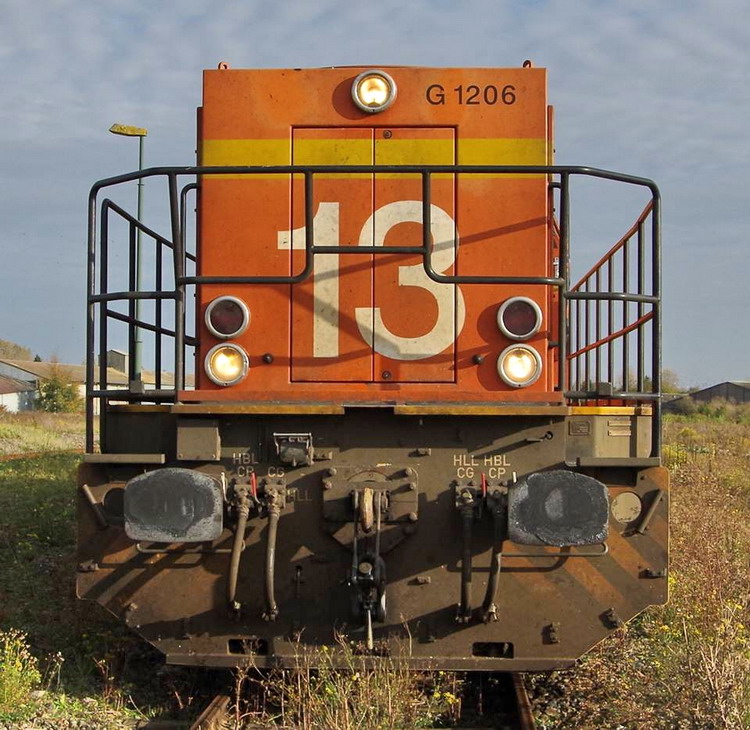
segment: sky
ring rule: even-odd
[[[137,141],[106,133],[114,121],[148,128],[146,166],[193,164],[196,109],[201,99],[201,71],[226,61],[234,68],[387,65],[518,67],[527,59],[549,70],[549,99],[556,109],[556,162],[610,169],[651,178],[659,184],[663,199],[663,363],[678,374],[683,385],[706,385],[727,380],[750,379],[750,337],[746,336],[750,294],[745,278],[749,209],[750,144],[746,130],[750,99],[750,5],[744,0],[409,0],[275,0],[154,2],[102,0],[0,0],[0,79],[0,338],[23,344],[39,355],[77,364],[84,359],[86,199],[93,181],[137,168]]]

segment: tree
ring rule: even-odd
[[[684,391],[684,388],[680,385],[678,373],[668,368],[663,368],[661,372],[661,389],[663,393],[680,393]]]
[[[28,348],[10,341],[0,339],[0,358],[12,360],[32,360],[32,351]]]
[[[81,409],[81,400],[76,385],[72,383],[64,369],[55,363],[52,364],[50,378],[38,381],[36,404],[38,409],[49,412],[71,412]]]

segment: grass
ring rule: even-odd
[[[22,454],[55,451],[82,451],[85,443],[85,421],[82,413],[53,414],[40,411],[13,413],[0,410],[0,455],[18,455]]]
[[[665,459],[672,473],[670,602],[666,606],[651,608],[581,660],[574,670],[532,678],[542,728],[619,729],[655,728],[750,728],[750,520],[750,425],[741,418],[734,421],[701,413],[697,418],[671,417],[666,420]]]
[[[665,459],[672,472],[671,599],[667,606],[650,609],[595,649],[572,670],[528,677],[540,728],[593,730],[650,728],[750,728],[750,571],[750,428],[741,409],[666,419]],[[75,565],[74,471],[79,457],[73,454],[53,453],[0,463],[0,727],[37,720],[61,727],[124,727],[146,716],[194,717],[211,692],[198,670],[162,667],[161,657],[91,604],[76,601],[73,589]],[[262,681],[250,671],[237,673],[236,727],[248,721],[282,722],[303,727],[372,728],[418,727],[429,722],[452,723],[461,703],[461,678],[451,673],[423,675],[406,672],[398,661],[370,667],[343,643],[350,667],[340,672],[325,664],[313,672],[310,659],[301,653],[298,669],[274,674]],[[21,419],[0,413],[0,428],[50,429],[58,433],[82,433],[72,417],[41,414]],[[26,448],[36,452],[35,439],[26,439]]]
[[[74,454],[51,454],[0,462],[0,727],[11,718],[43,719],[60,727],[72,726],[74,721],[89,727],[120,728],[143,716],[166,715],[195,714],[192,702],[202,703],[197,673],[179,669],[160,673],[162,657],[93,604],[78,601],[75,596],[75,469],[80,457]],[[3,708],[2,692],[11,698]]]
[[[251,669],[240,669],[235,672],[234,727],[241,728],[249,721],[253,726],[294,728],[298,730],[316,730],[320,728],[334,728],[344,730],[394,730],[453,725],[460,712],[460,681],[454,672],[415,672],[408,670],[404,656],[391,656],[374,663],[358,652],[355,645],[341,635],[335,648],[323,647],[322,652],[307,651],[301,646],[295,669],[278,671],[263,675]]]

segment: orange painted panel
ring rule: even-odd
[[[544,178],[473,179],[465,175],[459,183],[457,224],[461,233],[457,267],[460,275],[505,276],[553,276],[548,247],[547,183]],[[543,321],[540,331],[525,343],[538,350],[542,360],[542,377],[522,392],[550,390],[555,371],[547,352],[552,321],[546,287],[535,285],[475,285],[462,285],[470,326],[464,327],[458,339],[458,367],[462,384],[469,389],[479,388],[488,392],[506,391],[508,387],[497,374],[497,360],[500,353],[514,342],[502,334],[497,323],[497,312],[500,305],[509,297],[524,296],[536,301],[542,311]],[[473,361],[475,354],[484,358],[478,366]]]
[[[292,381],[370,381],[372,377],[371,319],[372,305],[372,254],[319,254],[314,257],[313,278],[292,287]],[[315,176],[314,189],[314,243],[319,245],[356,247],[360,245],[371,245],[372,239],[362,228],[370,214],[373,203],[373,175],[339,175]],[[293,163],[301,165],[372,164],[372,129],[295,129],[293,133]],[[293,185],[293,205],[294,236],[293,269],[296,273],[304,268],[304,214],[304,185],[300,175]]]
[[[321,259],[317,279],[299,285],[199,287],[199,318],[207,302],[222,293],[243,297],[252,312],[251,326],[237,341],[249,351],[251,366],[247,380],[224,390],[208,382],[198,366],[198,390],[189,399],[360,402],[556,402],[553,340],[556,336],[554,297],[544,286],[461,285],[451,291],[456,339],[432,342],[440,350],[422,359],[403,359],[404,350],[390,350],[362,334],[364,317],[376,315],[402,348],[427,336],[451,300],[408,279],[418,258],[375,255],[338,255],[338,261]],[[546,164],[551,146],[544,69],[476,69],[388,68],[399,88],[395,104],[377,115],[358,110],[351,98],[351,84],[363,67],[298,70],[221,70],[205,72],[199,143],[201,162],[208,165],[353,164],[366,161],[393,162],[392,149],[401,163]],[[434,179],[433,204],[455,223],[457,255],[443,270],[461,274],[554,275],[547,184],[545,177],[458,176]],[[301,182],[284,175],[252,181],[233,177],[203,180],[200,201],[200,274],[294,273],[302,268],[302,253],[282,243],[285,233],[304,225]],[[409,222],[410,208],[421,204],[421,181],[404,177],[359,175],[346,177],[316,176],[314,208],[322,233],[344,245],[355,246],[362,240],[388,245],[421,243],[421,224]],[[511,389],[497,376],[496,358],[510,343],[500,332],[495,321],[498,306],[509,296],[524,295],[539,303],[545,321],[530,342],[543,357],[543,376],[529,388]],[[387,208],[403,220],[396,225],[381,213],[368,230],[367,221],[376,211]],[[201,354],[215,343],[200,324]],[[464,304],[465,320],[460,327],[460,302]],[[263,362],[263,354],[273,354],[272,362]],[[339,265],[335,286],[331,273]]]
[[[421,255],[377,254],[375,258],[375,308],[373,313],[375,362],[375,380],[386,382],[455,382],[455,347],[457,323],[463,324],[463,301],[455,285],[434,282],[426,275]],[[394,174],[377,175],[375,185],[374,243],[385,248],[395,245],[422,246],[422,179],[420,175]],[[376,130],[375,139],[375,163],[384,165],[455,164],[455,130],[451,128],[389,128]],[[436,175],[431,183],[431,217],[433,244],[432,265],[440,273],[453,273],[456,252],[455,237],[455,175]]]
[[[281,276],[289,274],[290,252],[277,246],[277,226],[289,226],[289,182],[285,179],[264,180],[254,179],[220,179],[205,178],[201,181],[199,266],[198,274],[214,276]],[[244,300],[250,311],[250,326],[235,341],[246,349],[250,358],[251,368],[248,380],[257,380],[263,355],[269,353],[273,354],[274,387],[288,388],[289,352],[289,285],[227,285],[213,284],[198,287],[197,313],[200,342],[196,371],[198,387],[219,388],[205,376],[202,364],[208,350],[220,341],[208,332],[204,320],[206,306],[217,296],[232,295]],[[263,367],[264,378],[270,374],[268,365]]]

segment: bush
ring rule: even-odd
[[[81,400],[76,387],[60,368],[54,368],[51,378],[38,382],[36,405],[38,409],[49,412],[73,412],[81,409]]]
[[[23,716],[25,707],[29,704],[31,691],[41,683],[41,675],[39,671],[37,659],[30,653],[26,640],[26,635],[14,628],[7,631],[0,631],[0,719],[11,720]]]

